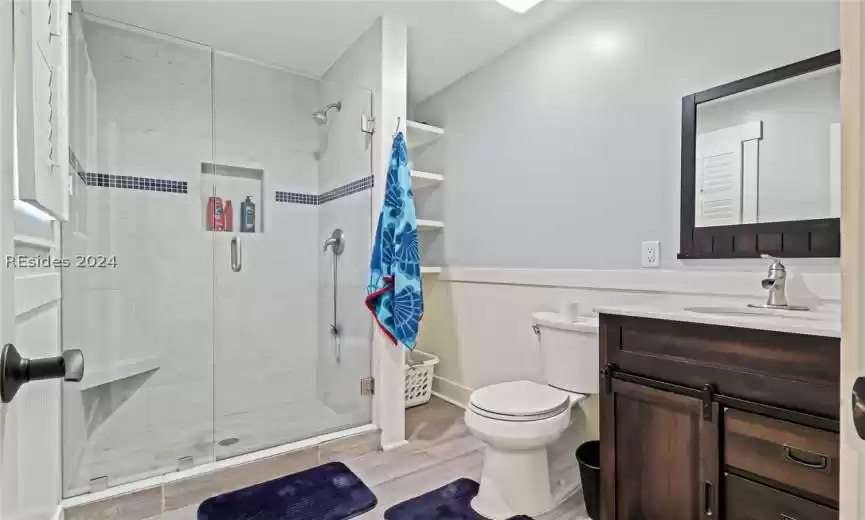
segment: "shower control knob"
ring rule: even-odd
[[[6,344],[0,352],[0,401],[7,403],[11,401],[22,385],[30,381],[50,379],[61,379],[71,382],[78,382],[83,379],[84,369],[84,360],[83,353],[79,350],[66,350],[61,356],[45,358],[32,359],[22,358],[13,344]]]

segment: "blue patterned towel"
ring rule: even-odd
[[[395,344],[400,343],[408,349],[415,349],[419,324],[423,314],[423,300],[420,270],[420,255],[414,202],[405,139],[402,133],[398,133],[394,139],[386,182],[384,200],[378,222],[370,266],[370,276],[367,292],[366,303],[382,330]]]

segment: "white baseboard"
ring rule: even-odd
[[[466,408],[471,394],[474,390],[460,384],[438,376],[434,376],[433,381],[432,394],[462,408]]]
[[[400,447],[408,444],[410,442],[407,440],[402,440],[392,443],[386,444],[382,444],[382,451],[389,451]]]
[[[444,401],[461,408],[466,409],[466,405],[447,396],[435,391],[431,391],[432,395]]]

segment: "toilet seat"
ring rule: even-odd
[[[570,395],[566,392],[544,385],[529,381],[514,381],[487,386],[472,393],[469,402],[469,409],[478,415],[491,419],[508,422],[522,422],[539,421],[561,415],[570,409],[571,405]]]

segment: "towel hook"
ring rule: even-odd
[[[398,116],[397,118],[397,122],[395,131],[393,135],[393,137],[395,137],[399,134],[401,126],[401,116]]]

